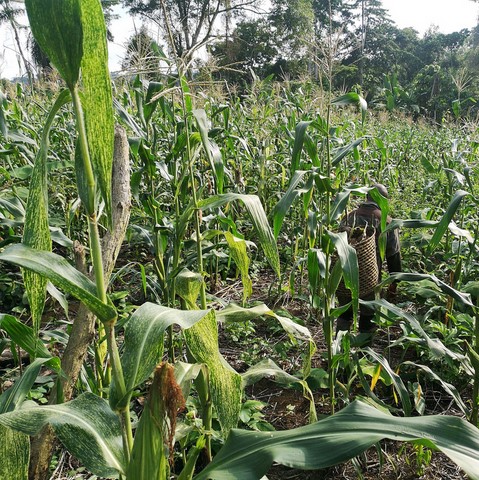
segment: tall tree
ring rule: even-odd
[[[22,27],[18,22],[17,18],[24,13],[23,2],[16,0],[0,0],[0,24],[5,23],[9,24],[13,32],[18,52],[31,84],[33,80],[33,77],[31,67],[29,62],[25,55],[19,33]]]
[[[197,50],[208,43],[215,34],[215,28],[220,18],[245,10],[255,10],[258,0],[122,0],[123,5],[127,7],[131,15],[139,15],[157,24],[168,43],[172,54],[183,61],[184,65],[188,66]]]

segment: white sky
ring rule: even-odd
[[[472,28],[478,23],[479,9],[479,4],[471,0],[382,0],[383,5],[389,12],[391,19],[395,21],[399,28],[412,27],[422,34],[432,26],[437,26],[442,33],[449,33],[465,28]],[[0,27],[0,77],[11,78],[23,74],[18,64],[13,34],[7,25],[3,24]],[[111,71],[119,70],[121,61],[124,54],[124,43],[135,31],[133,20],[125,16],[119,19],[112,22],[111,29],[115,38],[115,42],[109,46],[110,54],[109,66]],[[137,27],[141,26],[141,20],[136,20]]]

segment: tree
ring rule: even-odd
[[[20,38],[20,29],[23,28],[17,21],[18,16],[24,13],[23,7],[20,7],[21,2],[17,0],[0,0],[0,25],[3,23],[8,23],[13,31],[18,52],[28,76],[30,83],[33,81],[33,77],[30,64],[25,56]]]
[[[130,15],[139,15],[155,23],[161,30],[175,58],[180,58],[187,69],[197,50],[208,43],[215,34],[214,29],[220,18],[245,10],[254,9],[258,0],[126,0],[122,0],[123,5],[129,8]]]
[[[132,36],[128,41],[126,54],[122,62],[122,69],[127,70],[133,73],[140,73],[147,78],[152,79],[157,77],[161,59],[157,48],[153,47],[157,44],[149,34],[145,25],[142,25],[139,31]]]

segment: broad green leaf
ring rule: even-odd
[[[308,249],[308,275],[309,287],[314,296],[318,291],[318,289],[321,283],[321,278],[324,279],[326,275],[326,257],[323,251],[319,249]]]
[[[240,272],[243,286],[243,303],[252,295],[252,282],[249,273],[250,260],[248,254],[246,243],[244,239],[240,239],[229,232],[224,232],[225,239],[226,239],[233,259]]]
[[[241,378],[226,361],[219,351],[218,344],[218,330],[214,311],[210,311],[209,313],[191,327],[183,332],[190,352],[198,363],[203,363],[207,365],[209,374],[211,396],[215,407],[222,430],[227,434],[237,423],[241,405],[242,390],[241,389]]]
[[[461,363],[467,372],[469,374],[473,375],[473,370],[471,366],[468,362],[466,356],[454,352],[446,347],[439,339],[430,337],[424,330],[416,318],[395,305],[390,303],[384,299],[367,301],[360,300],[360,303],[374,309],[382,316],[389,318],[388,316],[383,313],[381,309],[384,309],[395,316],[406,320],[414,332],[422,339],[423,339],[431,355],[438,359],[446,356]]]
[[[26,0],[25,4],[30,26],[34,37],[53,65],[57,68],[70,90],[74,87],[78,80],[83,52],[83,36],[81,16],[81,0]]]
[[[185,104],[186,112],[190,114],[193,110],[192,98],[187,79],[184,75],[180,75],[180,81],[181,89],[182,91]]]
[[[19,379],[15,381],[14,385],[0,395],[0,414],[9,412],[20,408],[22,404],[33,385],[38,375],[41,368],[46,362],[50,362],[50,359],[46,358],[36,358],[26,369]],[[60,362],[59,362],[58,358],[57,367],[59,369]]]
[[[244,308],[231,302],[226,308],[216,312],[217,321],[229,323],[238,322],[244,322],[257,319],[258,317],[265,316],[272,317],[278,321],[286,332],[296,338],[309,341],[313,338],[309,330],[305,327],[296,323],[290,319],[286,317],[278,315],[263,303],[249,308]]]
[[[108,67],[108,57],[106,29],[101,2],[97,0],[81,0],[81,17],[83,32],[83,56],[81,64],[83,93],[82,104],[84,111],[86,128],[90,154],[93,170],[104,201],[108,219],[111,219],[111,187],[114,135],[114,126],[112,92],[111,83]]]
[[[380,208],[381,212],[381,233],[386,231],[387,226],[387,222],[389,210],[389,204],[388,199],[382,196],[377,189],[378,188],[374,188],[369,191],[370,195]],[[387,236],[383,233],[379,237],[378,247],[379,246],[380,257],[384,260],[386,252],[387,240]]]
[[[331,162],[331,165],[335,166],[339,163],[340,163],[343,158],[352,151],[359,145],[368,137],[362,137],[357,139],[345,146],[339,148],[333,152],[333,158]]]
[[[410,401],[409,393],[400,376],[394,372],[386,358],[370,349],[369,347],[364,350],[376,361],[381,365],[388,374],[392,381],[392,383],[399,395],[404,413],[405,416],[411,416],[412,410],[411,399]]]
[[[242,379],[243,388],[252,385],[265,378],[271,379],[274,382],[279,384],[289,386],[287,385],[299,384],[302,388],[304,398],[310,402],[310,422],[316,422],[317,418],[313,394],[308,384],[305,380],[290,374],[289,374],[283,370],[270,359],[266,359],[249,368],[246,372],[241,375]]]
[[[295,138],[293,148],[291,164],[291,173],[294,174],[300,165],[300,159],[303,146],[305,138],[307,127],[313,122],[309,121],[302,121],[297,124],[295,131]]]
[[[255,195],[248,195],[231,193],[213,196],[199,202],[200,209],[216,208],[232,201],[239,200],[244,204],[251,218],[254,227],[259,238],[260,243],[267,259],[270,265],[278,277],[280,276],[280,267],[278,251],[276,241],[269,224],[259,197]]]
[[[472,480],[479,480],[479,433],[478,429],[460,418],[441,415],[403,418],[389,415],[359,401],[355,401],[335,415],[311,425],[280,432],[257,432],[233,429],[224,446],[214,459],[203,471],[196,475],[195,480],[256,480],[266,473],[274,462],[293,468],[312,470],[326,468],[346,461],[358,455],[376,443],[385,438],[397,441],[409,441],[439,449],[467,473]]]
[[[69,264],[67,260],[60,256],[51,252],[46,252],[34,250],[22,244],[18,244],[10,246],[0,253],[0,260],[15,264],[23,268],[28,269],[46,277],[56,286],[69,293],[81,301],[102,321],[108,321],[116,317],[116,311],[111,305],[103,303],[97,296],[97,292],[96,285],[84,275]]]
[[[124,340],[124,351],[121,360],[127,392],[126,397],[121,398],[114,382],[110,388],[110,405],[115,409],[128,404],[131,393],[134,388],[148,379],[155,367],[161,360],[163,353],[163,332],[171,325],[176,324],[184,329],[188,329],[205,317],[209,315],[209,311],[199,310],[178,310],[147,302],[137,309],[126,324]]]
[[[431,281],[439,287],[442,292],[450,296],[462,304],[470,306],[474,306],[471,300],[470,294],[460,292],[444,282],[438,279],[435,275],[431,274],[409,273],[403,273],[400,272],[392,274],[381,283],[381,287],[396,281],[417,282],[425,280]]]
[[[28,436],[4,426],[0,424],[0,480],[28,480],[28,473],[30,454],[30,440]]]
[[[328,232],[328,235],[333,243],[338,253],[343,273],[344,282],[347,288],[350,289],[353,303],[357,302],[359,294],[359,270],[356,252],[354,248],[349,245],[346,231],[337,233],[332,232]]]
[[[183,397],[187,398],[189,394],[192,381],[197,378],[201,370],[202,366],[199,364],[192,364],[181,362],[176,362],[174,366],[175,370],[175,375],[176,381],[181,388],[183,393]]]
[[[196,120],[199,132],[200,132],[202,144],[212,170],[214,173],[216,184],[216,189],[217,193],[222,194],[223,192],[224,178],[224,166],[221,152],[216,144],[210,140],[208,133],[209,131],[206,113],[203,109],[197,109],[192,112]]]
[[[184,268],[175,278],[176,293],[182,298],[184,299],[189,309],[196,309],[197,307],[196,302],[201,291],[204,281],[202,275]]]
[[[63,90],[59,95],[49,114],[43,129],[40,147],[36,157],[31,178],[25,216],[25,224],[23,234],[23,243],[32,248],[38,250],[50,251],[52,246],[48,217],[48,195],[46,162],[49,146],[49,133],[56,114],[61,107],[71,99],[69,90]],[[31,312],[33,325],[36,336],[38,336],[43,311],[46,298],[47,279],[33,272],[24,269],[23,274],[25,288],[28,296]]]
[[[299,195],[300,191],[296,188],[302,180],[304,176],[310,172],[306,171],[296,170],[293,175],[291,179],[290,183],[286,192],[276,205],[273,212],[273,219],[274,235],[277,240],[278,236],[284,219],[295,198]]]
[[[367,111],[367,102],[362,96],[354,92],[350,92],[346,94],[336,98],[331,102],[334,105],[352,105],[352,104],[356,105],[360,108],[361,112],[362,119],[362,123],[364,123]]]
[[[37,407],[26,407],[22,409],[0,415],[0,424],[32,436],[37,435],[45,425],[50,424],[61,442],[72,455],[80,460],[85,467],[92,473],[98,476],[110,478],[116,478],[125,471],[125,462],[122,444],[121,425],[118,417],[109,407],[107,401],[90,393],[84,393],[74,400],[65,404]]]
[[[445,381],[438,375],[434,372],[428,366],[407,361],[402,364],[406,365],[410,365],[420,369],[425,372],[428,376],[439,383],[446,392],[449,395],[455,400],[456,404],[464,415],[469,419],[470,413],[470,409],[466,405],[462,399],[458,391],[455,386]]]
[[[51,359],[51,354],[45,346],[44,343],[38,340],[38,338],[32,328],[22,323],[12,316],[4,314],[0,314],[0,329],[3,329],[8,335],[12,341],[26,351],[33,358],[44,358]]]
[[[433,236],[430,241],[428,246],[429,252],[432,252],[438,245],[441,239],[448,228],[449,225],[463,198],[467,195],[469,195],[467,191],[462,190],[458,190],[451,201],[446,210],[438,225],[437,226]]]

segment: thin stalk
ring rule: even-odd
[[[107,298],[104,280],[104,275],[101,246],[96,213],[94,208],[95,188],[95,180],[89,151],[83,112],[79,95],[76,86],[71,92],[76,117],[79,141],[87,184],[88,194],[88,205],[85,206],[88,215],[89,237],[94,273],[98,296],[102,302],[107,303]],[[119,354],[118,347],[116,342],[114,326],[117,320],[117,316],[104,322],[108,352],[110,356],[111,368],[115,382],[122,397],[126,394],[126,387]],[[123,427],[122,431],[123,439],[123,446],[126,458],[129,459],[130,453],[133,443],[133,438],[130,418],[129,405],[128,401],[126,407],[119,412]]]
[[[79,138],[78,139],[83,161],[83,166],[87,184],[87,191],[88,205],[85,206],[88,215],[89,237],[97,293],[102,302],[107,303],[106,291],[104,283],[104,277],[100,238],[96,214],[94,206],[95,192],[95,179],[90,156],[82,106],[77,87],[74,87],[71,91]]]
[[[475,426],[478,426],[479,396],[479,372],[475,368],[474,376],[473,391],[472,400],[473,404],[472,409],[470,422]],[[474,349],[477,355],[479,355],[479,296],[476,300],[476,305],[474,309],[475,315],[475,330]]]
[[[116,322],[116,318],[110,322],[105,323],[105,328],[107,336],[108,351],[112,368],[113,377],[121,397],[126,395],[127,391],[122,368],[120,358],[118,347],[116,342],[114,325]],[[133,437],[132,430],[129,407],[129,400],[124,408],[123,406],[118,412],[122,426],[123,449],[128,463],[130,457],[130,453],[133,446]]]

